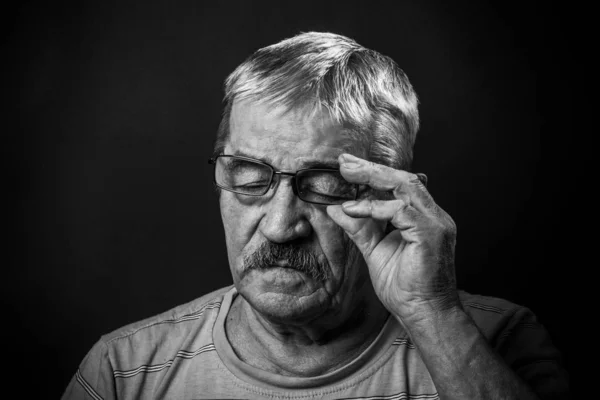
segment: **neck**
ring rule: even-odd
[[[372,289],[344,310],[334,310],[308,322],[296,323],[292,321],[274,321],[267,318],[254,309],[242,296],[237,296],[228,315],[225,328],[232,347],[241,360],[257,368],[282,375],[307,377],[320,375],[342,367],[354,359],[372,343],[379,333],[389,314],[372,291]]]

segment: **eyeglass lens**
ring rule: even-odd
[[[273,176],[273,169],[267,165],[231,156],[221,156],[217,158],[215,169],[215,180],[218,186],[237,193],[255,196],[264,195],[269,189]],[[332,170],[307,169],[298,172],[296,176],[297,194],[302,200],[314,203],[325,204],[340,204],[346,201],[356,199],[356,186],[345,181],[338,171]]]
[[[313,203],[330,204],[340,204],[346,201],[355,199],[356,195],[356,189],[355,185],[348,183],[341,175],[338,171],[316,170],[303,170],[297,174],[297,180],[298,196],[302,199]]]
[[[239,193],[251,195],[261,195],[267,192],[271,181],[273,172],[271,168],[265,165],[247,160],[226,156],[222,156],[217,159],[215,171],[215,179],[217,184],[222,187]]]

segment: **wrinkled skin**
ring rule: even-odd
[[[366,260],[376,292],[385,307],[403,323],[417,321],[437,313],[461,307],[456,290],[454,263],[454,253],[456,230],[454,222],[448,214],[436,204],[419,177],[415,174],[379,165],[347,154],[340,157],[341,172],[345,179],[354,183],[364,184],[376,190],[392,192],[393,198],[386,201],[370,198],[329,207],[327,212],[347,233],[358,247]],[[383,229],[378,221],[387,223],[387,229]]]
[[[289,177],[284,177],[264,196],[258,198],[238,195],[227,191],[221,191],[220,203],[230,266],[235,285],[242,297],[259,313],[271,321],[291,325],[305,325],[309,321],[324,331],[343,322],[357,305],[369,297],[373,290],[364,261],[343,230],[327,215],[326,206],[305,203],[294,195]],[[279,170],[294,171],[318,163],[338,163],[337,158],[349,147],[348,136],[324,114],[309,115],[303,110],[286,111],[282,108],[248,102],[234,103],[230,121],[230,137],[223,154],[247,155],[267,162]],[[293,242],[311,251],[329,265],[328,278],[321,283],[292,268],[271,268],[267,270],[244,270],[243,259],[265,241],[280,243]]]
[[[334,310],[338,311],[352,306],[355,291],[364,280],[365,260],[376,295],[387,309],[401,319],[418,318],[421,312],[458,307],[454,273],[455,226],[453,221],[435,202],[416,175],[369,162],[357,157],[343,155],[348,147],[348,137],[343,134],[343,129],[321,113],[310,115],[301,110],[285,111],[281,108],[247,102],[234,105],[231,118],[231,137],[225,149],[226,154],[243,154],[267,161],[280,170],[293,171],[306,166],[312,161],[339,162],[342,174],[348,181],[361,184],[380,191],[392,191],[392,200],[378,200],[370,196],[352,205],[325,207],[304,203],[293,194],[289,179],[283,179],[263,198],[250,198],[227,192],[221,194],[221,211],[224,223],[230,264],[235,283],[239,291],[256,310],[276,320],[302,322]],[[291,268],[275,268],[265,271],[243,271],[243,257],[266,240],[280,243],[295,241],[327,260],[330,266],[329,280],[316,283]],[[356,245],[364,257],[346,257],[348,236]]]
[[[308,165],[310,160],[337,162],[346,181],[370,187],[358,201],[325,207],[304,203],[294,195],[287,179],[282,180],[264,197],[250,199],[223,191],[220,200],[230,264],[236,286],[243,300],[234,302],[227,318],[226,331],[233,348],[241,360],[263,370],[289,376],[314,376],[334,370],[350,362],[371,343],[390,313],[402,324],[414,343],[430,374],[441,398],[456,399],[535,399],[535,395],[493,351],[472,320],[461,306],[455,285],[454,254],[456,227],[449,215],[437,205],[417,175],[368,162],[347,140],[342,128],[322,114],[308,116],[298,111],[283,113],[281,108],[247,104],[234,104],[231,121],[231,139],[224,151],[229,155],[242,150],[245,155],[264,160],[281,170],[294,171]],[[329,263],[328,280],[315,281],[282,263],[278,268],[244,271],[242,258],[265,241],[295,244],[306,248]],[[380,196],[381,191],[389,192],[389,196]]]

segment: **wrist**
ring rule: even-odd
[[[441,321],[460,316],[464,311],[457,292],[454,291],[443,296],[438,296],[426,300],[420,299],[415,299],[409,302],[405,302],[402,307],[397,309],[396,312],[391,313],[404,324],[412,325],[427,324],[435,323]]]
[[[435,337],[444,337],[459,328],[473,325],[473,321],[464,310],[460,301],[450,304],[445,302],[444,306],[429,303],[411,307],[409,312],[405,312],[402,316],[394,313],[395,318],[408,330],[410,336],[415,335],[424,338],[428,336],[430,339],[435,341]]]

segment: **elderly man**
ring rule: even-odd
[[[558,398],[566,394],[566,377],[546,333],[529,310],[503,300],[467,294],[456,289],[454,267],[455,223],[427,192],[425,175],[409,173],[413,146],[419,125],[417,97],[404,73],[392,60],[345,37],[326,33],[305,33],[258,50],[229,76],[225,85],[225,110],[212,159],[231,272],[234,284],[155,317],[127,326],[101,338],[87,355],[65,393],[64,399],[162,398],[169,399],[231,398],[508,399]]]

